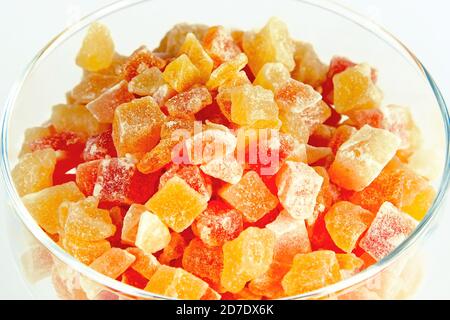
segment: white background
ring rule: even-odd
[[[25,65],[46,42],[66,26],[87,13],[112,2],[111,0],[17,0],[13,1],[0,1],[0,38],[2,44],[0,48],[0,105],[3,103],[14,80],[18,78]],[[450,2],[445,0],[379,0],[375,1],[365,0],[340,0],[340,1],[383,25],[406,44],[428,68],[443,92],[446,101],[450,103],[450,46],[448,38]],[[427,274],[422,287],[416,298],[421,299],[450,299],[450,214],[444,212],[440,225],[427,242],[426,250],[429,261]],[[26,299],[32,298],[27,291],[11,257],[3,213],[3,200],[0,206],[0,299]]]

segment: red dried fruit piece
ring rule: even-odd
[[[132,286],[140,289],[144,289],[146,286],[148,282],[148,280],[139,273],[133,269],[129,269],[123,273],[121,277],[121,282]]]
[[[140,248],[131,247],[126,249],[127,252],[133,255],[136,259],[131,266],[131,270],[132,269],[137,272],[144,277],[149,280],[154,274],[160,265],[158,261],[153,255],[144,253]]]
[[[333,126],[328,125],[324,124],[318,124],[314,129],[309,138],[308,143],[309,145],[317,147],[329,147],[329,144],[335,134],[336,130],[337,129]]]
[[[45,149],[50,148],[56,151],[60,150],[67,151],[72,154],[79,154],[81,148],[83,148],[84,144],[81,137],[77,134],[72,132],[61,132],[57,133],[54,133],[48,136],[37,139],[29,143],[30,150],[33,151]]]
[[[194,223],[193,226],[194,233],[205,243],[210,246],[221,246],[227,241],[235,239],[243,230],[243,223],[242,214],[220,201],[217,200],[213,200],[208,203],[207,209],[201,213]]]
[[[203,279],[206,279],[216,285],[220,283],[220,277],[223,266],[223,256],[221,247],[210,247],[205,244],[199,239],[195,237],[189,244],[184,251],[182,263],[184,269],[189,272]]]
[[[116,108],[120,105],[131,101],[135,98],[133,94],[129,92],[128,87],[128,82],[122,80],[122,81],[110,88],[105,91],[98,97],[94,100],[88,103],[86,107],[92,114],[100,123],[112,123],[114,118],[114,112]]]
[[[83,153],[83,157],[84,161],[91,161],[101,159],[108,157],[116,157],[117,155],[113,141],[112,136],[112,130],[108,130],[96,136],[90,137],[87,141]]]
[[[82,163],[77,166],[76,173],[76,182],[82,193],[88,196],[93,194],[95,184],[97,180],[98,168],[101,162],[100,160],[96,160],[88,162]]]
[[[182,235],[176,232],[172,232],[171,235],[171,239],[169,243],[164,249],[162,253],[161,253],[159,257],[159,261],[163,264],[170,265],[171,262],[180,258],[183,256],[183,253],[187,245],[186,241]]]
[[[214,26],[209,28],[203,38],[203,46],[209,55],[214,61],[215,65],[217,66],[236,57],[241,51],[238,45],[235,43],[233,38],[228,30],[221,26]]]
[[[144,46],[135,51],[132,55],[128,58],[123,67],[124,73],[124,78],[128,81],[130,81],[138,74],[140,69],[147,68],[156,67],[159,69],[163,69],[167,63],[162,59],[154,54]]]
[[[207,88],[205,87],[197,87],[189,90],[185,92],[180,93],[167,101],[166,106],[170,115],[177,117],[183,117],[190,116],[195,114],[208,105],[212,103],[212,97]]]

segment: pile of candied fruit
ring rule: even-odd
[[[47,125],[27,129],[18,163],[12,171],[15,186],[25,206],[43,230],[69,254],[98,272],[129,285],[163,296],[185,299],[271,299],[297,295],[316,290],[350,277],[387,256],[411,233],[430,207],[436,194],[427,178],[416,173],[409,161],[421,144],[420,134],[407,107],[382,104],[383,94],[377,85],[378,71],[365,63],[358,64],[342,57],[334,57],[329,65],[323,64],[311,45],[291,38],[285,24],[273,17],[260,31],[229,30],[221,26],[178,24],[169,31],[155,51],[142,46],[127,57],[117,54],[108,28],[98,22],[91,25],[75,61],[83,70],[82,80],[67,95],[66,103],[54,106]],[[83,277],[79,283],[89,299],[101,296],[101,288]]]

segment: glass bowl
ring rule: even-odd
[[[31,291],[37,298],[90,299],[162,299],[166,298],[129,286],[100,274],[79,262],[66,253],[42,231],[24,207],[13,185],[10,172],[16,161],[25,129],[45,122],[49,117],[52,105],[65,101],[65,92],[79,81],[82,71],[73,63],[87,26],[94,21],[101,20],[110,27],[119,52],[126,54],[143,44],[156,48],[164,33],[173,25],[180,22],[216,24],[245,29],[261,27],[272,16],[277,16],[286,22],[293,37],[313,43],[323,61],[328,61],[334,54],[347,56],[356,61],[366,61],[379,69],[379,84],[385,95],[384,104],[396,103],[409,106],[418,125],[423,133],[424,144],[430,151],[428,158],[436,169],[438,176],[434,183],[438,193],[433,205],[426,216],[411,236],[386,258],[355,276],[319,290],[290,298],[295,299],[316,299],[320,298],[349,299],[401,298],[410,296],[419,283],[420,271],[417,254],[423,241],[437,220],[449,180],[449,114],[439,90],[430,75],[422,64],[403,44],[382,28],[348,9],[328,0],[296,0],[228,1],[123,0],[112,4],[91,14],[58,35],[36,56],[11,92],[3,114],[1,137],[1,168],[9,198],[9,209],[6,215],[12,252],[22,271]]]

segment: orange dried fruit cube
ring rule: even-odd
[[[292,267],[288,273],[284,277],[282,281],[282,285],[285,291],[286,295],[291,296],[306,293],[335,283],[341,280],[339,265],[336,255],[333,251],[327,251],[317,251],[305,254],[298,254],[294,259]]]
[[[314,169],[303,163],[299,162],[286,161],[284,165],[278,173],[277,177],[278,197],[285,210],[295,219],[308,219],[312,217],[315,208],[317,197],[321,189],[323,181],[323,177],[318,174]]]
[[[60,205],[58,210],[60,229],[60,233],[78,238],[85,241],[99,241],[115,235],[116,228],[113,224],[108,210],[98,209],[98,199],[91,197],[75,202],[65,202]]]
[[[184,251],[182,262],[183,268],[187,271],[203,279],[206,279],[216,285],[220,284],[220,277],[223,266],[223,255],[221,247],[210,247],[197,238],[194,238],[189,244]]]
[[[188,33],[182,46],[181,46],[179,54],[185,54],[189,57],[193,64],[197,67],[201,74],[201,83],[206,83],[209,78],[214,65],[214,61],[208,54],[205,50],[200,42],[193,33]]]
[[[77,134],[84,139],[102,133],[108,129],[108,124],[101,124],[88,110],[84,105],[57,105],[53,107],[50,122],[55,128],[57,132],[72,132]]]
[[[402,212],[389,202],[385,202],[380,208],[368,231],[367,232],[360,242],[360,247],[378,261],[382,259],[388,255],[399,245],[413,232],[417,225],[417,221],[407,214]]]
[[[121,78],[115,75],[107,75],[96,73],[90,73],[85,75],[79,84],[74,87],[71,92],[67,93],[70,99],[70,104],[86,104],[96,99],[105,91],[119,82],[120,82]]]
[[[295,47],[294,58],[296,66],[292,72],[292,78],[299,81],[312,86],[316,88],[320,86],[325,80],[327,75],[328,70],[328,66],[323,63],[318,56],[311,44],[299,41],[295,41]]]
[[[206,244],[210,246],[221,246],[227,241],[235,239],[243,230],[243,221],[242,214],[236,210],[231,208],[221,201],[213,200],[208,203],[208,207],[198,216],[192,227],[195,234]]]
[[[125,250],[117,248],[112,248],[107,251],[90,264],[90,267],[96,271],[113,279],[116,279],[122,274],[133,264],[136,259],[135,256]]]
[[[42,190],[38,192],[26,195],[22,199],[23,203],[32,216],[43,229],[50,234],[54,234],[58,233],[59,229],[58,209],[61,204],[66,201],[79,201],[85,197],[74,182],[69,182],[64,184],[50,187]]]
[[[140,73],[139,71],[145,69],[155,67],[159,69],[163,69],[167,63],[162,59],[148,50],[145,45],[134,52],[125,62],[123,67],[124,77],[126,81],[130,81]]]
[[[128,91],[128,83],[123,80],[116,85],[107,90],[94,100],[85,106],[100,123],[113,123],[114,113],[115,109],[120,105],[124,103],[127,103],[134,99],[134,95]]]
[[[337,247],[348,253],[350,253],[356,248],[358,241],[361,236],[369,227],[374,218],[374,214],[367,210],[366,210],[359,206],[351,203],[351,202],[342,201],[335,204],[329,209],[325,215],[325,219],[326,227],[330,235]]]
[[[154,213],[168,226],[176,232],[181,232],[190,226],[194,220],[207,206],[207,200],[200,194],[192,188],[190,187],[188,183],[179,177],[176,176],[171,179],[156,193],[150,198],[146,204],[146,206],[150,211]]]
[[[334,86],[334,105],[337,112],[341,114],[346,114],[354,110],[378,108],[380,106],[383,94],[373,81],[371,75],[371,69],[369,65],[365,64],[361,64],[350,68],[334,76],[333,80]]]
[[[231,93],[231,118],[233,122],[241,126],[247,126],[255,128],[275,128],[279,126],[280,122],[278,118],[278,107],[274,100],[274,96],[272,92],[259,86],[243,85],[233,89]]]
[[[144,277],[149,280],[160,266],[160,264],[156,258],[152,254],[148,254],[142,251],[140,248],[130,247],[125,250],[129,253],[135,256],[135,260],[131,266],[131,268],[140,274]]]
[[[410,204],[402,206],[401,208],[403,212],[407,213],[415,219],[421,221],[425,216],[433,203],[436,196],[436,192],[433,187],[429,186],[419,193]]]
[[[158,268],[158,269],[154,275],[153,275],[145,288],[145,290],[153,293],[175,298],[186,300],[198,300],[206,293],[209,288],[207,283],[188,272],[180,268],[175,268],[163,265]]]
[[[373,182],[387,164],[394,156],[398,149],[400,141],[398,137],[386,130],[374,128],[366,125],[354,134],[341,146],[337,152],[335,160],[329,170],[331,180],[338,185],[348,190],[360,191]]]
[[[209,56],[213,59],[216,66],[233,59],[241,52],[239,46],[235,43],[233,38],[231,34],[228,30],[221,26],[214,26],[209,28],[203,38],[203,45]]]
[[[275,243],[273,261],[279,264],[291,265],[293,260],[294,256],[300,253],[306,253],[311,251],[311,247],[305,223],[305,221],[292,218],[286,211],[282,211],[274,221],[266,225],[267,229],[273,232],[275,236]]]
[[[204,25],[198,24],[193,24],[181,23],[175,25],[169,30],[161,41],[160,46],[154,51],[166,53],[169,57],[173,57],[177,55],[185,41],[187,34],[192,33],[196,36],[197,39],[203,39],[204,36],[208,29],[208,27]]]
[[[277,62],[275,63],[267,63],[261,68],[256,77],[253,83],[254,85],[258,85],[266,89],[270,90],[275,93],[287,82],[291,79],[290,71],[281,63]]]
[[[63,235],[60,240],[60,244],[63,249],[72,256],[81,262],[87,265],[91,264],[92,262],[106,252],[112,248],[108,240],[88,241],[82,240],[77,237],[68,235]]]
[[[257,278],[269,270],[272,260],[275,243],[275,237],[271,231],[266,229],[261,229],[253,227],[249,227],[240,234],[239,237],[224,244],[223,249],[223,255],[224,259],[223,266],[223,270],[221,276],[221,284],[225,290],[236,293],[242,290],[245,286],[247,282]]]
[[[130,245],[134,245],[136,240],[136,236],[140,219],[143,212],[147,211],[146,206],[136,204],[132,204],[127,211],[123,220],[123,225],[121,233],[121,239],[123,243]]]
[[[37,192],[53,185],[53,175],[57,159],[57,152],[52,149],[44,149],[28,153],[22,156],[11,172],[11,175],[15,186],[19,196],[23,196],[27,194]]]
[[[214,90],[218,88],[226,83],[236,77],[236,76],[246,65],[248,61],[247,56],[243,53],[241,53],[232,59],[228,61],[223,63],[212,72],[209,79],[206,84],[207,88],[210,90]]]
[[[169,139],[176,138],[175,134],[178,132],[184,132],[188,135],[191,136],[194,130],[195,118],[193,117],[176,117],[168,116],[165,121],[161,128],[160,134],[162,139]]]
[[[178,259],[182,257],[184,252],[187,245],[185,238],[180,234],[176,232],[172,232],[171,234],[171,238],[169,244],[165,247],[163,251],[159,256],[159,261],[163,264],[169,265],[173,261]]]
[[[129,82],[128,87],[128,91],[139,96],[151,96],[153,95],[164,86],[167,85],[163,78],[162,73],[157,67],[153,67],[149,68],[146,68],[138,74]]]
[[[183,117],[190,116],[195,114],[208,105],[212,104],[212,97],[210,93],[206,87],[196,87],[186,91],[178,94],[170,99],[166,102],[166,106],[170,115],[176,117]]]
[[[113,126],[113,140],[119,156],[122,156],[128,153],[142,153],[150,151],[158,142],[162,123],[164,122],[165,116],[156,103],[150,96],[145,98],[137,99],[125,104],[120,105],[115,111]]]
[[[202,76],[200,70],[194,65],[186,54],[183,54],[168,64],[165,69],[163,73],[163,77],[166,82],[174,89],[178,92],[183,92],[190,88],[196,84],[200,84],[202,81]]]
[[[346,253],[348,254],[336,254],[336,257],[338,261],[342,278],[344,279],[348,278],[357,273],[360,271],[364,264],[364,260],[361,259],[351,253],[350,254]]]
[[[219,190],[219,196],[222,198],[233,207],[243,214],[246,220],[254,223],[278,206],[278,200],[276,196],[272,194],[259,175],[253,171],[248,171],[236,185],[228,185]]]
[[[167,138],[159,141],[159,143],[141,158],[137,165],[138,170],[142,173],[147,174],[156,172],[161,169],[168,165],[172,160],[173,152],[175,147],[181,142]]]
[[[295,66],[294,55],[294,46],[289,34],[287,27],[282,21],[276,18],[271,18],[268,22],[259,32],[255,33],[250,32],[245,34],[243,40],[243,48],[249,59],[249,64],[253,74],[258,74],[259,70],[267,63],[272,62],[279,62],[284,64],[289,71],[293,70]]]
[[[82,46],[76,58],[76,64],[86,70],[95,72],[109,67],[113,61],[115,53],[114,44],[109,31],[107,27],[98,22],[91,24],[83,41]]]
[[[146,253],[154,253],[165,248],[169,243],[171,238],[169,229],[160,219],[157,215],[147,211],[144,211],[140,216],[136,238],[135,245]]]
[[[350,125],[359,129],[365,125],[369,125],[375,128],[382,128],[382,125],[384,118],[383,112],[377,108],[371,109],[362,109],[350,111],[349,110],[348,115],[349,119],[344,123]]]

